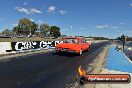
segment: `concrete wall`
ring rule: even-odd
[[[1,52],[5,52],[20,51],[24,50],[37,49],[52,48],[53,48],[57,45],[56,44],[63,42],[61,41],[35,41],[33,42],[0,42],[0,54]]]
[[[12,50],[11,43],[12,42],[0,42],[0,52],[6,52],[6,50]]]

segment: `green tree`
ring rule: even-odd
[[[2,32],[2,34],[7,35],[11,35],[12,33],[12,31],[8,29],[4,29]]]
[[[18,27],[14,27],[13,30],[13,34],[16,35],[21,35],[23,32],[23,30],[17,26]]]
[[[121,40],[121,37],[116,38],[119,40]]]
[[[51,36],[56,38],[61,36],[60,29],[59,27],[55,26],[51,26],[50,33]]]
[[[28,35],[31,34],[31,35],[34,34],[38,27],[38,25],[33,22],[29,19],[25,18],[23,18],[19,20],[19,22],[18,27],[20,31],[21,29],[22,34]]]
[[[31,29],[31,32],[30,30],[31,35],[34,34],[36,33],[34,32],[38,29],[38,25],[33,22],[32,23],[31,27],[30,25]]]
[[[50,26],[47,24],[41,24],[40,26],[40,30],[41,34],[44,34],[44,36],[48,37],[47,36],[47,35],[50,30]]]

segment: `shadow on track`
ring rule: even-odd
[[[74,57],[79,56],[79,55],[75,53],[65,52],[52,52],[53,55],[63,56],[70,57]]]

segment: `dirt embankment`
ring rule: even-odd
[[[91,67],[92,69],[93,70],[89,73],[92,74],[99,74],[101,71],[104,65],[106,59],[105,59],[107,55],[108,49],[108,47],[104,47],[102,51],[96,58],[93,63]],[[86,84],[82,87],[85,88],[95,88],[96,84]]]

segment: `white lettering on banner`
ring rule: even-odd
[[[35,42],[17,42],[15,46],[15,49],[18,50],[30,49],[34,48],[35,44],[36,45],[38,44]],[[18,46],[23,45],[20,47]]]
[[[37,44],[36,42],[31,42],[31,48],[36,48],[34,46],[38,45]]]
[[[33,42],[26,42],[26,49],[30,49],[33,48],[32,43]]]
[[[40,48],[44,48],[50,46],[47,44],[51,44],[51,42],[47,42],[43,41],[41,42],[40,43]]]
[[[32,49],[45,48],[51,48],[57,46],[55,45],[61,43],[64,41],[39,41],[35,42],[0,42],[0,53],[3,52],[7,52],[8,49],[9,51],[8,52],[14,51],[18,50],[19,51]]]
[[[17,42],[15,46],[16,51],[17,50],[21,50],[25,49],[26,45],[25,47],[26,43],[27,42]],[[24,46],[19,49],[19,45],[22,44]]]
[[[32,49],[43,48],[54,47],[57,45],[55,44],[62,43],[62,41],[42,41],[40,42],[16,42],[15,49],[16,50],[27,50]]]

